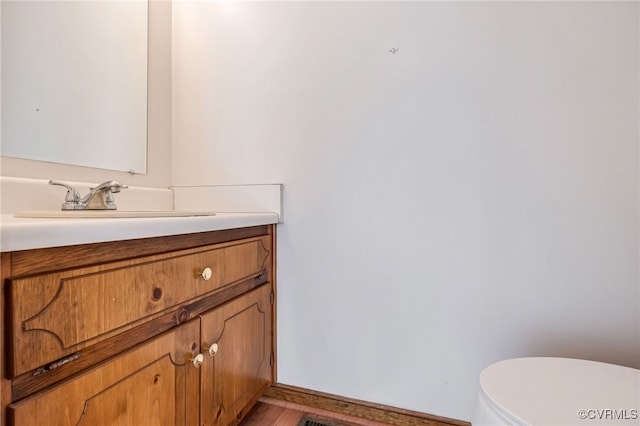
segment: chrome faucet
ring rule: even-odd
[[[113,193],[117,193],[128,187],[115,180],[107,181],[94,188],[90,188],[90,192],[86,196],[81,198],[77,190],[66,183],[50,180],[48,184],[62,186],[67,189],[65,200],[61,208],[63,210],[115,210],[117,207],[114,201]]]

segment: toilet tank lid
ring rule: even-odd
[[[503,416],[514,420],[516,424],[547,425],[640,425],[640,370],[622,366],[592,361],[567,358],[541,357],[510,359],[493,364],[483,370],[480,376],[481,393],[487,402]]]

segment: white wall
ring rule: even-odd
[[[637,2],[469,2],[291,2],[269,3],[181,2],[174,3],[173,76],[173,184],[195,185],[284,182],[286,223],[278,228],[278,337],[280,382],[460,419],[470,419],[479,371],[486,365],[504,358],[539,355],[578,357],[640,367],[639,227],[639,19]]]

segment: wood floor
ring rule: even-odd
[[[263,397],[247,415],[240,426],[297,426],[303,417],[307,415],[319,420],[326,420],[340,426],[388,426],[388,424],[361,419],[350,416],[338,414],[324,410],[267,397]]]
[[[472,426],[469,422],[434,415],[341,396],[279,383],[275,383],[267,389],[263,396],[241,425],[244,426],[298,426],[305,415],[310,415],[314,417],[306,426],[320,426],[325,421],[332,426]]]

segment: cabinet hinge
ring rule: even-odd
[[[272,367],[274,363],[274,356],[272,353],[270,356],[270,366]]]
[[[273,305],[275,300],[274,299],[274,294],[272,291],[270,294],[270,304]]]

